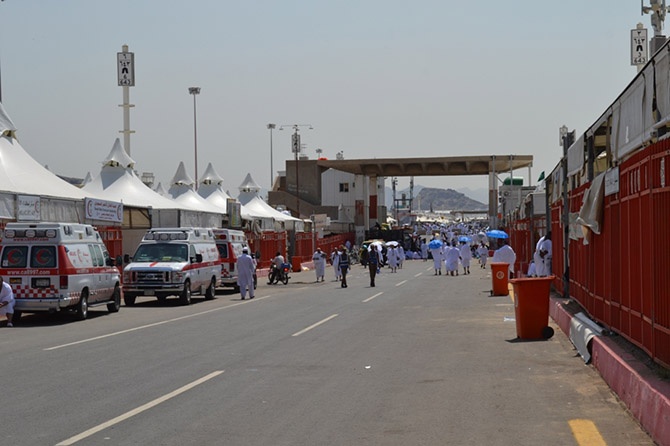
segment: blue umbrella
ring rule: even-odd
[[[486,233],[486,234],[488,238],[501,239],[506,239],[509,237],[507,233],[501,230],[494,229],[487,232]]]
[[[429,249],[438,249],[442,247],[443,245],[442,241],[438,239],[433,239],[435,240],[431,240],[428,245]]]
[[[466,236],[460,236],[458,239],[459,242],[470,242],[473,240],[470,237]]]

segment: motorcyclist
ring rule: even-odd
[[[275,257],[272,260],[272,266],[269,277],[268,284],[274,283],[276,278],[279,273],[280,275],[281,268],[285,261],[284,257],[282,256],[280,252],[277,252]]]

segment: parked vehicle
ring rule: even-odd
[[[240,287],[237,285],[238,273],[236,269],[237,258],[242,254],[242,250],[249,247],[245,233],[243,231],[230,229],[214,229],[213,231],[217,248],[221,259],[221,286],[226,287],[233,287],[237,293]],[[254,273],[254,290],[257,285],[257,277]]]
[[[106,305],[109,312],[119,312],[121,300],[120,272],[115,266],[115,260],[111,259],[99,233],[91,225],[41,222],[37,223],[7,223],[4,233],[2,251],[0,255],[0,273],[12,288],[15,296],[14,321],[18,321],[23,312],[55,312],[66,310],[75,312],[79,320],[87,319],[89,307]]]
[[[193,294],[202,295],[207,299],[213,299],[221,280],[221,260],[214,239],[213,229],[207,228],[154,228],[146,233],[132,258],[125,259],[130,263],[124,268],[123,277],[124,303],[131,307],[138,296],[154,296],[163,303],[169,295],[178,295],[181,305],[189,305]]]
[[[268,284],[277,284],[279,281],[286,285],[290,278],[289,274],[291,267],[289,263],[283,263],[279,268],[273,263],[270,268],[269,279]]]

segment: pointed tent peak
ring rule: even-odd
[[[82,187],[92,182],[93,179],[91,173],[89,172],[88,171],[85,177],[82,182]]]
[[[116,167],[120,166],[126,168],[133,168],[135,163],[135,162],[125,151],[121,145],[119,137],[118,139],[117,137],[109,154],[103,163],[103,166],[107,166]]]
[[[250,173],[249,172],[240,186],[239,185],[239,190],[242,192],[251,192],[258,193],[261,189],[259,185],[252,178]]]
[[[210,184],[221,185],[224,181],[222,177],[217,173],[213,166],[211,162],[210,162],[207,167],[200,181],[203,184]]]
[[[180,162],[177,170],[170,184],[173,185],[186,185],[191,186],[194,184],[194,180],[187,174],[184,163]]]
[[[154,190],[159,194],[165,197],[170,197],[170,195],[169,193],[162,184],[160,181]]]
[[[11,119],[6,112],[1,102],[0,104],[0,136],[9,136],[15,139],[16,135],[15,134],[17,129]]]

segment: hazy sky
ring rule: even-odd
[[[131,154],[138,172],[151,171],[167,188],[181,160],[194,177],[193,97],[187,92],[190,86],[202,87],[197,102],[198,171],[201,176],[210,161],[225,180],[224,186],[234,197],[247,172],[265,189],[270,185],[270,132],[265,125],[277,123],[273,136],[274,169],[284,171],[284,160],[292,159],[290,129],[278,131],[280,124],[311,124],[315,129],[301,131],[308,157],[315,158],[317,148],[332,160],[340,150],[346,159],[506,154],[533,155],[532,180],[556,167],[562,154],[557,130],[564,124],[582,134],[602,114],[637,73],[630,63],[630,30],[642,21],[652,34],[649,15],[641,16],[638,0],[493,1],[301,0],[267,1],[149,0],[6,0],[0,3],[0,55],[3,105],[17,127],[20,143],[35,159],[56,173],[72,177],[96,176],[122,128],[122,88],[117,85],[116,54],[125,43],[135,55],[136,86],[131,88]],[[432,187],[487,189],[488,177],[417,177],[414,183]],[[527,168],[514,174],[528,177]],[[400,189],[410,180],[400,178]]]

